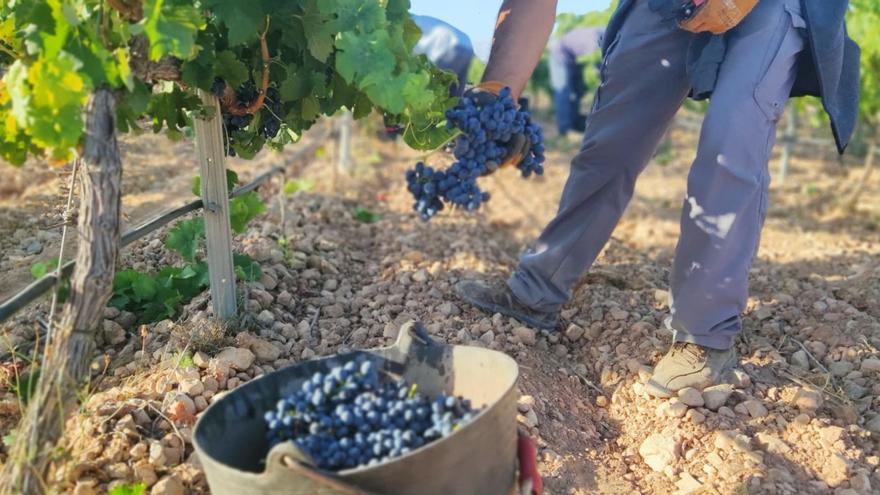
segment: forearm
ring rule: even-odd
[[[499,81],[510,87],[514,96],[519,96],[540,58],[554,25],[557,0],[504,0],[499,12],[490,57],[483,77],[483,81]]]

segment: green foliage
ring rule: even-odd
[[[354,216],[355,219],[363,223],[373,223],[379,221],[382,217],[381,215],[370,210],[362,207],[358,207],[355,211]]]
[[[467,82],[471,84],[477,84],[482,81],[482,78],[485,71],[486,66],[484,62],[478,58],[474,57],[468,69],[467,78]]]
[[[23,404],[27,405],[35,392],[40,377],[41,371],[39,367],[32,367],[31,370],[21,375],[17,375],[12,378],[12,383],[9,390],[14,393],[19,401]]]
[[[46,261],[34,263],[30,269],[31,274],[34,280],[38,280],[52,272],[58,267],[58,257]],[[69,285],[69,279],[63,277],[57,288],[57,299],[59,303],[64,303],[69,295],[70,286]]]
[[[199,258],[205,236],[203,218],[194,218],[179,221],[169,230],[164,243],[165,247],[179,254],[185,262],[182,266],[165,266],[155,275],[131,270],[120,271],[115,275],[113,295],[110,302],[111,306],[137,314],[141,322],[146,323],[174,317],[181,306],[209,287],[208,264]],[[265,211],[265,206],[254,191],[230,200],[230,216],[233,230],[238,233],[243,232],[254,217]],[[239,279],[250,282],[258,280],[262,275],[259,264],[246,255],[233,254],[234,271]],[[238,183],[238,176],[233,170],[227,170],[227,186],[231,191]],[[200,177],[195,177],[193,191],[197,196],[200,191]]]
[[[133,484],[128,484],[118,485],[108,491],[108,495],[143,495],[146,491],[147,486],[143,483],[135,483]]]
[[[17,0],[0,4],[0,158],[19,165],[30,155],[45,155],[54,160],[68,160],[77,153],[84,135],[83,107],[90,92],[100,86],[112,88],[118,96],[118,129],[123,132],[133,131],[138,120],[146,118],[156,133],[164,129],[172,138],[181,138],[193,111],[202,111],[195,90],[209,90],[216,77],[222,78],[233,88],[247,81],[261,82],[264,64],[260,37],[264,34],[269,55],[269,85],[280,91],[282,129],[273,139],[260,135],[262,120],[275,117],[264,105],[246,127],[230,132],[237,154],[252,158],[264,145],[277,149],[293,142],[322,115],[331,115],[341,108],[350,108],[358,119],[374,109],[393,115],[407,126],[406,142],[424,150],[445,139],[444,112],[454,103],[447,91],[452,76],[433,67],[425,57],[411,54],[420,32],[408,14],[409,0],[303,0],[284,2],[276,0],[146,0],[117,4],[142,6],[142,12],[120,13],[104,0]],[[181,84],[137,79],[144,76],[132,70],[150,60],[179,68]]]
[[[229,204],[230,212],[230,219],[232,230],[236,233],[243,233],[246,229],[247,225],[252,219],[266,211],[266,207],[256,192],[252,191],[232,199]]]
[[[847,18],[847,26],[849,33],[860,46],[861,50],[861,92],[859,110],[861,120],[876,132],[880,126],[880,29],[880,0],[851,0]]]
[[[567,33],[576,28],[585,26],[590,27],[606,27],[618,4],[618,0],[613,0],[606,9],[593,11],[580,15],[569,13],[563,13],[558,15],[556,19],[556,28],[554,32],[554,37],[559,37]]]
[[[238,176],[236,172],[231,169],[226,169],[227,183],[227,190],[231,192],[235,188],[239,182]],[[201,197],[201,179],[199,175],[196,175],[193,180],[192,192],[196,197]]]
[[[314,181],[306,179],[298,179],[296,180],[289,180],[284,184],[283,189],[283,194],[292,196],[300,192],[306,192],[311,191],[314,187]]]

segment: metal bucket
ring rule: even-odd
[[[342,354],[306,362],[279,370],[243,385],[210,406],[195,425],[193,441],[213,495],[285,494],[337,494],[370,493],[394,495],[489,495],[510,493],[515,484],[517,445],[516,409],[518,368],[514,360],[502,353],[474,347],[441,345],[431,340],[420,325],[410,322],[403,326],[394,346]],[[278,400],[296,390],[316,371],[326,371],[351,359],[368,359],[385,371],[417,385],[422,394],[433,395],[443,392],[466,397],[476,407],[484,408],[472,421],[449,436],[382,464],[330,473],[316,470],[299,461],[301,453],[289,442],[276,445],[269,453],[263,413],[274,408]]]

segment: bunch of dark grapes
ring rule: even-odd
[[[543,135],[540,127],[532,122],[527,111],[517,109],[509,88],[503,88],[496,100],[482,106],[474,97],[463,97],[457,106],[447,112],[447,127],[459,129],[462,133],[455,141],[453,152],[456,160],[447,170],[434,170],[420,162],[406,174],[408,189],[415,199],[414,208],[425,221],[443,209],[443,201],[469,211],[475,210],[490,197],[488,193],[481,191],[476,182],[477,178],[494,172],[504,160],[513,141],[522,136],[530,142],[529,151],[517,165],[524,178],[532,174],[541,175],[543,171],[544,153]]]
[[[259,133],[267,139],[275,138],[281,127],[281,121],[279,117],[282,113],[280,94],[276,88],[270,86],[267,90],[264,100],[264,117],[259,126]],[[227,113],[223,115],[227,138],[227,153],[230,157],[236,155],[233,145],[235,141],[234,133],[247,127],[254,118],[251,114],[239,116]],[[248,106],[258,97],[258,90],[253,81],[249,80],[241,84],[235,91],[237,105],[242,106]],[[225,81],[218,77],[212,82],[211,93],[218,97],[222,96],[226,87]]]
[[[404,381],[380,381],[378,370],[370,361],[358,364],[351,360],[343,366],[333,368],[327,373],[317,372],[294,393],[278,401],[276,409],[265,413],[270,447],[285,441],[292,441],[313,460],[317,467],[333,471],[380,463],[412,451],[432,441],[448,435],[474,418],[478,411],[473,410],[468,400],[443,394],[433,399],[425,397]]]
[[[281,121],[279,117],[282,115],[282,108],[280,95],[277,89],[273,87],[268,87],[264,101],[264,106],[266,107],[260,128],[260,134],[267,139],[272,139],[277,135],[281,127]]]

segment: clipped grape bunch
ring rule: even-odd
[[[508,153],[508,147],[516,135],[524,135],[530,142],[530,150],[517,165],[524,178],[543,173],[544,152],[543,133],[541,127],[532,122],[528,112],[518,108],[511,94],[511,89],[505,86],[494,101],[482,106],[474,98],[466,96],[461,98],[457,106],[447,111],[447,128],[460,130],[462,134],[455,139],[453,153],[456,160],[445,170],[436,169],[420,162],[406,173],[408,189],[415,199],[413,207],[425,221],[444,209],[445,203],[469,211],[476,210],[491,197],[489,193],[482,191],[476,182],[479,177],[495,172]]]
[[[268,429],[267,438],[271,448],[281,442],[292,441],[321,469],[335,471],[378,464],[406,454],[431,442],[449,435],[473,419],[479,411],[472,408],[468,399],[442,394],[432,399],[418,392],[415,385],[411,385],[402,380],[380,380],[379,370],[369,360],[358,363],[349,360],[345,365],[335,367],[326,373],[317,372],[294,393],[278,401],[276,409],[266,412],[264,418]]]
[[[274,86],[269,86],[266,91],[261,108],[256,111],[261,112],[258,132],[264,139],[272,139],[278,134],[282,123],[278,115],[283,115],[280,94]],[[254,119],[254,114],[249,113],[239,114],[224,112],[223,117],[226,156],[237,156],[234,148],[237,132],[246,129]],[[253,80],[248,80],[238,86],[234,91],[236,108],[248,108],[258,97],[260,93]],[[223,79],[218,77],[214,81],[211,87],[212,94],[218,97],[223,97],[226,92],[226,83]]]

